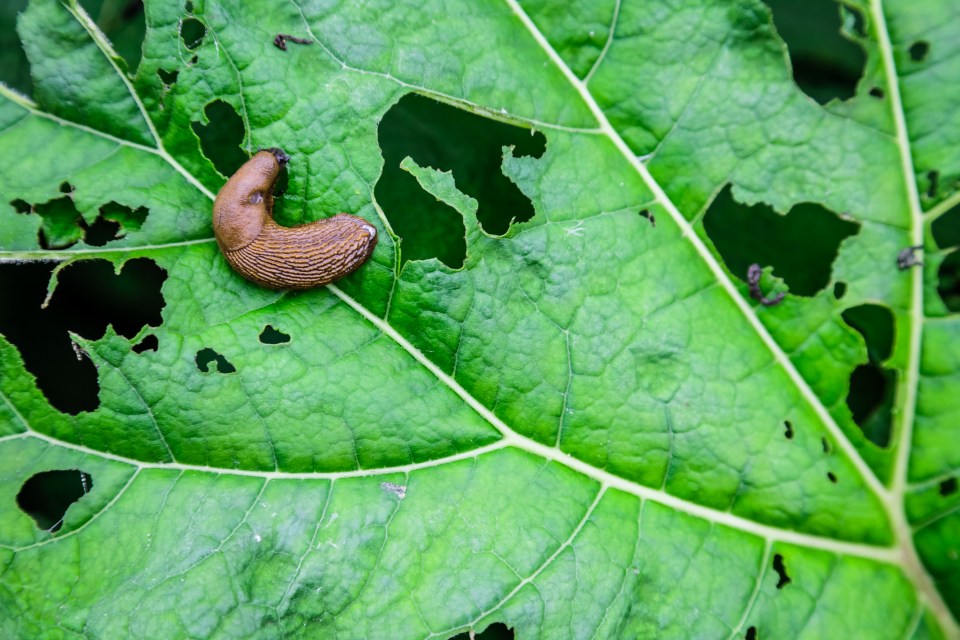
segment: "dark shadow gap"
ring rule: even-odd
[[[38,387],[54,408],[69,414],[95,410],[99,406],[97,370],[88,357],[78,357],[67,331],[92,340],[102,338],[108,324],[112,324],[117,333],[128,338],[135,336],[147,325],[160,326],[163,301],[160,289],[167,274],[151,260],[139,257],[126,263],[119,276],[115,275],[112,264],[102,260],[81,261],[66,267],[59,275],[59,283],[46,310],[41,308],[54,264],[46,263],[0,264],[0,298],[5,302],[0,307],[0,333],[18,348],[27,370],[36,377]]]
[[[290,342],[291,337],[283,332],[278,330],[271,325],[267,325],[260,334],[259,339],[261,343],[273,345],[286,343]]]
[[[197,354],[195,359],[197,368],[204,373],[210,373],[214,371],[223,374],[235,373],[236,369],[225,357],[211,348],[202,348]],[[215,368],[209,367],[215,362]]]
[[[956,205],[938,217],[931,225],[931,232],[938,247],[944,249],[960,246],[960,205]]]
[[[750,264],[773,267],[773,275],[783,279],[792,295],[813,296],[829,284],[832,266],[842,241],[860,230],[858,224],[844,219],[819,205],[811,203],[799,203],[784,216],[765,205],[746,206],[733,199],[729,184],[717,196],[710,205],[703,219],[704,228],[731,272],[746,283]]]
[[[843,320],[863,337],[867,350],[868,362],[857,367],[851,377],[847,401],[855,422],[860,427],[867,439],[883,449],[889,446],[892,427],[892,415],[896,377],[895,371],[884,367],[882,363],[890,357],[893,348],[894,334],[894,315],[887,307],[871,304],[864,304],[845,310],[842,314]]]
[[[493,623],[481,632],[477,633],[471,637],[468,631],[451,637],[449,640],[512,640],[516,637],[514,631],[502,623]]]
[[[142,0],[80,0],[80,3],[108,38],[114,49],[125,61],[131,75],[135,74],[141,59],[143,43],[146,31],[144,8]]]
[[[232,176],[249,158],[245,151],[241,148],[245,135],[243,120],[232,105],[218,99],[208,103],[204,109],[204,113],[208,120],[207,124],[191,122],[192,129],[199,139],[203,155],[209,159],[219,173],[225,177]]]
[[[951,253],[944,259],[939,268],[937,290],[944,304],[949,311],[955,313],[960,311],[960,250]]]
[[[92,490],[93,482],[90,475],[78,469],[39,472],[30,477],[22,486],[16,497],[17,504],[20,509],[35,520],[39,529],[52,532],[60,530],[67,508]]]
[[[375,188],[375,195],[396,233],[402,238],[402,261],[436,258],[454,269],[462,266],[465,257],[464,222],[460,214],[423,190],[413,176],[399,168],[400,162],[408,155],[420,166],[452,172],[457,188],[478,201],[477,219],[488,234],[501,235],[507,232],[512,221],[521,222],[531,219],[535,212],[531,202],[501,170],[503,147],[514,146],[514,156],[542,156],[546,143],[543,134],[483,117],[415,94],[407,94],[384,115],[377,132],[384,159],[384,170]]]
[[[863,17],[857,10],[845,5],[840,5],[833,0],[806,0],[800,3],[793,0],[764,0],[772,11],[773,21],[777,31],[786,44],[793,69],[794,80],[803,92],[822,105],[834,99],[845,100],[855,96],[857,83],[863,75],[867,57],[862,48],[843,34],[844,21],[849,25],[848,30],[854,33],[863,33]]]

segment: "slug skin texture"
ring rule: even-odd
[[[350,274],[362,265],[372,254],[378,239],[376,227],[362,218],[344,213],[311,223],[294,227],[284,227],[277,224],[272,217],[274,183],[289,157],[279,149],[266,149],[258,152],[231,177],[217,195],[213,210],[213,226],[218,245],[231,267],[246,279],[272,289],[306,289],[324,285]]]

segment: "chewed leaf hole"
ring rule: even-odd
[[[194,18],[186,18],[181,21],[179,32],[184,45],[189,50],[195,50],[201,45],[206,33],[206,29],[202,22]]]
[[[477,218],[483,229],[494,236],[506,233],[512,222],[525,222],[535,214],[532,203],[502,171],[503,147],[513,147],[512,155],[540,157],[545,150],[546,140],[543,134],[478,115],[414,94],[408,94],[399,100],[382,118],[378,131],[378,137],[384,160],[383,172],[375,187],[375,196],[402,241],[402,260],[421,260],[435,257],[448,266],[458,268],[463,265],[466,252],[464,221],[459,213],[424,190],[413,176],[400,168],[401,161],[409,155],[419,166],[452,172],[457,188],[478,201]]]
[[[197,368],[202,372],[207,373],[213,371],[210,367],[211,363],[215,363],[215,371],[222,374],[227,374],[236,372],[236,368],[222,355],[210,348],[204,348],[197,352],[195,359]]]
[[[845,295],[847,290],[847,286],[845,282],[839,281],[835,283],[833,292],[834,298],[838,300],[842,299]]]
[[[826,437],[821,437],[821,444],[822,450],[824,454],[830,454],[831,450],[831,446],[829,442]]]
[[[956,477],[952,477],[940,483],[939,490],[940,495],[944,497],[952,495],[956,493],[958,489],[958,481]]]
[[[909,47],[908,51],[912,60],[916,62],[920,62],[924,60],[929,53],[930,47],[929,43],[925,41],[917,41]]]
[[[828,480],[833,484],[837,484],[838,480],[838,478],[835,473],[831,472],[828,472],[827,475]]]
[[[792,581],[787,572],[783,556],[780,554],[775,554],[773,560],[773,567],[778,575],[778,581],[776,587],[777,589],[781,589]]]
[[[890,440],[896,372],[881,365],[892,353],[894,334],[894,317],[892,311],[886,307],[873,304],[864,304],[845,310],[842,315],[845,322],[862,335],[868,352],[868,362],[857,367],[851,377],[847,401],[854,420],[871,442],[881,447],[888,447]]]
[[[941,264],[938,273],[938,279],[937,290],[946,308],[951,312],[960,312],[960,251],[955,251],[947,256]]]
[[[785,433],[784,434],[787,439],[793,439],[794,435],[794,430],[791,421],[788,420],[784,422]]]
[[[758,637],[757,632],[757,627],[752,626],[747,629],[745,636],[745,640],[757,640]]]
[[[222,100],[217,99],[207,104],[203,110],[208,123],[191,122],[192,129],[199,139],[203,155],[210,160],[218,172],[225,177],[232,175],[249,159],[241,147],[245,138],[245,130],[243,120],[233,106]]]
[[[859,226],[816,204],[800,203],[783,216],[766,205],[748,206],[735,201],[728,186],[721,191],[710,205],[703,221],[704,228],[731,272],[746,280],[749,268],[753,263],[772,266],[774,275],[783,279],[791,294],[811,297],[827,286],[830,280],[831,269],[842,240],[859,232]]]
[[[168,71],[164,69],[160,68],[157,71],[158,76],[163,84],[169,87],[175,84],[178,78],[179,70]]]
[[[931,232],[938,247],[942,249],[960,246],[960,204],[954,206],[933,221],[931,228]],[[960,189],[960,183],[956,186]]]
[[[159,342],[158,337],[152,334],[148,334],[138,343],[132,347],[132,351],[139,354],[148,351],[157,351],[159,347]]]
[[[33,518],[41,530],[55,532],[61,528],[64,516],[68,508],[92,489],[93,481],[90,475],[78,469],[43,471],[30,477],[22,486],[16,497],[17,504],[21,510]]]
[[[939,171],[935,170],[927,171],[927,179],[928,183],[926,193],[927,197],[932,199],[937,197],[939,186]]]
[[[267,325],[260,334],[259,339],[261,343],[273,345],[286,343],[290,342],[291,338],[289,335],[278,330],[271,325]]]
[[[774,24],[777,32],[786,43],[795,81],[802,91],[823,105],[833,99],[844,100],[855,96],[857,83],[863,74],[867,57],[862,47],[848,38],[850,33],[857,34],[858,24],[864,21],[858,11],[846,5],[842,9],[832,0],[807,0],[801,3],[790,0],[764,0],[772,11]],[[843,34],[844,26],[841,17],[854,24],[846,28],[847,34]]]
[[[151,259],[138,258],[125,263],[119,275],[115,274],[114,265],[104,260],[85,260],[74,263],[59,272],[57,286],[46,308],[42,308],[53,267],[51,263],[0,264],[0,329],[0,333],[16,346],[22,356],[26,369],[36,377],[38,387],[57,410],[75,415],[82,411],[92,411],[99,407],[97,370],[90,358],[78,358],[68,331],[90,340],[100,339],[110,324],[119,335],[131,338],[139,334],[145,325],[158,326],[162,323],[161,311],[164,305],[161,288],[167,274]]]
[[[885,97],[885,93],[883,89],[879,87],[872,87],[869,91],[869,95],[873,97],[878,99],[882,99]]]
[[[493,623],[481,632],[466,632],[453,636],[448,640],[512,640],[516,637],[514,631],[502,623]]]
[[[656,226],[656,221],[655,217],[652,212],[648,209],[644,209],[639,212],[640,216],[649,220],[651,226]]]

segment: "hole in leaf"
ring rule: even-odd
[[[236,372],[236,368],[222,355],[210,348],[204,348],[197,352],[196,359],[196,365],[199,370],[205,373],[211,373],[210,364],[216,362],[215,368],[218,373],[225,374]]]
[[[27,202],[20,199],[16,199],[9,202],[11,206],[12,206],[16,213],[23,214],[28,214],[33,212],[32,206]]]
[[[837,476],[832,472],[828,472],[827,475],[828,478],[831,483],[835,484],[839,481],[838,480]]]
[[[813,296],[829,284],[832,263],[836,258],[840,242],[859,231],[859,225],[842,219],[831,211],[813,203],[802,203],[792,208],[787,215],[781,215],[766,205],[748,206],[735,202],[727,185],[710,205],[703,222],[704,228],[716,247],[730,271],[745,280],[750,264],[771,265],[775,275],[783,279],[792,295]]]
[[[533,204],[501,170],[503,146],[514,146],[514,156],[541,156],[545,149],[546,140],[542,134],[487,118],[413,94],[402,97],[384,116],[377,131],[384,160],[383,172],[375,188],[375,195],[402,241],[402,260],[419,260],[435,257],[453,268],[462,266],[466,251],[462,215],[423,190],[413,176],[399,168],[401,160],[408,155],[421,166],[452,172],[458,189],[478,201],[477,217],[484,230],[493,235],[505,234],[513,220],[524,222],[534,215]]]
[[[7,0],[0,3],[0,24],[5,25],[0,30],[0,81],[27,96],[31,95],[33,87],[29,63],[15,28],[18,15],[24,11],[28,4],[28,0]]]
[[[74,188],[69,182],[63,181],[59,187],[59,192],[66,194],[71,194],[74,190]]]
[[[260,341],[265,344],[281,344],[290,342],[291,339],[289,335],[282,332],[276,329],[271,325],[267,325],[263,330],[259,337]]]
[[[92,489],[93,483],[90,475],[78,469],[39,472],[30,477],[22,486],[16,497],[19,508],[34,519],[40,529],[55,532],[61,528],[64,516],[68,508]]]
[[[938,285],[937,289],[947,309],[952,312],[960,312],[960,251],[954,251],[947,256],[941,264],[938,273]]]
[[[829,442],[826,437],[822,437],[821,442],[822,450],[824,454],[829,454],[831,451],[831,446]]]
[[[939,172],[940,171],[934,170],[927,172],[928,186],[926,195],[930,198],[936,198],[938,190]]]
[[[869,91],[869,95],[875,98],[882,99],[885,97],[885,93],[883,89],[879,87],[872,87]]]
[[[757,627],[752,626],[747,629],[745,636],[745,640],[757,640]]]
[[[923,61],[928,55],[930,47],[928,42],[924,41],[918,41],[911,45],[908,51],[910,56],[913,61],[918,62]]]
[[[132,351],[139,354],[149,351],[157,351],[159,347],[159,340],[154,334],[148,334],[138,343],[132,347]]]
[[[788,576],[783,557],[781,554],[774,554],[773,567],[778,575],[778,582],[776,586],[777,589],[781,589],[792,581],[790,577]]]
[[[654,215],[648,209],[644,209],[639,212],[640,216],[647,219],[652,224],[650,225],[656,227],[656,221]]]
[[[855,95],[857,82],[862,77],[867,57],[862,48],[843,34],[841,16],[850,24],[859,20],[862,26],[863,18],[858,11],[845,6],[841,10],[833,0],[806,0],[802,3],[791,0],[764,0],[772,11],[774,24],[778,33],[787,45],[795,81],[804,92],[821,104],[837,99],[844,100]]]
[[[185,12],[189,14],[193,14],[194,8],[193,4],[191,0],[186,0],[184,7]]]
[[[513,640],[515,637],[514,631],[502,623],[493,623],[481,632],[476,633],[472,636],[467,632],[453,636],[448,640]]]
[[[183,43],[186,48],[191,51],[196,49],[201,45],[206,33],[206,29],[202,22],[194,18],[190,17],[182,20],[180,26],[180,36]]]
[[[958,482],[957,478],[953,477],[946,480],[940,483],[939,488],[939,492],[941,496],[945,497],[953,494],[957,492],[958,488]]]
[[[169,87],[175,84],[178,78],[179,70],[168,71],[164,69],[160,68],[156,71],[163,84]]]
[[[204,125],[198,122],[191,123],[192,129],[199,139],[203,154],[211,161],[216,169],[225,177],[233,175],[239,167],[248,160],[248,156],[241,148],[245,135],[243,120],[232,105],[218,99],[207,104],[204,110],[208,123]]]
[[[931,225],[932,234],[938,247],[945,248],[960,246],[960,205],[956,205],[937,218]]]
[[[145,325],[160,326],[163,300],[160,290],[166,275],[151,259],[139,258],[127,262],[119,275],[115,275],[112,263],[102,260],[86,260],[72,264],[60,272],[58,285],[46,309],[41,308],[54,265],[48,263],[0,264],[0,297],[4,302],[0,307],[0,333],[18,348],[28,371],[36,377],[38,386],[52,405],[60,411],[72,414],[96,409],[99,405],[97,371],[89,358],[78,359],[67,331],[92,340],[101,338],[110,323],[119,334],[129,338],[138,334]]]
[[[869,440],[878,446],[885,447],[889,445],[892,426],[892,414],[896,375],[894,371],[883,367],[882,362],[889,358],[893,348],[894,332],[894,316],[888,308],[872,304],[865,304],[845,310],[842,315],[845,322],[860,333],[864,339],[868,354],[868,362],[857,367],[852,374],[846,403],[851,411],[854,420]]]
[[[863,336],[868,351],[868,355],[871,361],[881,362],[889,358],[892,351],[894,335],[894,315],[887,307],[873,304],[864,304],[844,310],[842,314],[844,321]]]
[[[784,422],[785,432],[785,436],[788,440],[793,439],[794,435],[793,424],[788,420]]]
[[[103,246],[109,241],[122,237],[121,228],[119,222],[108,220],[102,217],[98,217],[92,225],[87,226],[81,220],[81,226],[85,227],[84,238],[85,242],[93,246]]]
[[[123,59],[131,72],[136,71],[141,58],[146,29],[143,0],[80,0],[80,3],[108,38],[114,49]]]
[[[839,281],[835,283],[833,293],[834,297],[838,300],[842,299],[845,295],[847,290],[847,286],[845,282]]]

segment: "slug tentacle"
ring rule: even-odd
[[[327,284],[356,270],[368,259],[377,243],[377,229],[364,219],[345,213],[297,227],[284,227],[277,224],[272,217],[273,201],[273,187],[281,169],[290,158],[280,149],[267,149],[258,152],[231,177],[217,195],[213,211],[213,225],[218,245],[229,263],[241,276],[266,287],[276,289],[305,289]]]

